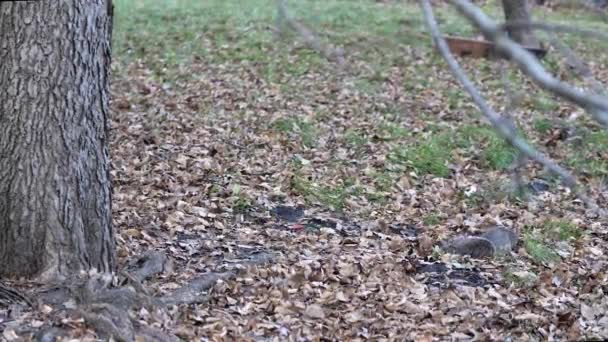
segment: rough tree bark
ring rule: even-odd
[[[530,17],[528,1],[526,0],[502,0],[503,9],[506,21],[526,22],[530,22]],[[528,47],[539,48],[540,44],[533,32],[529,27],[520,27],[516,28],[509,28],[508,31],[510,37],[520,44]]]
[[[40,280],[62,278],[81,270],[113,271],[115,267],[115,245],[111,220],[111,188],[109,171],[108,136],[110,44],[111,26],[108,0],[55,0],[30,2],[0,2],[0,277],[23,277]]]

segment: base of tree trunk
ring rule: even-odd
[[[20,305],[22,309],[52,307],[54,313],[67,316],[71,319],[83,319],[88,326],[94,330],[99,338],[106,340],[132,341],[137,338],[147,341],[180,341],[178,337],[142,324],[129,315],[130,311],[144,308],[151,312],[164,311],[168,306],[206,303],[208,299],[207,292],[220,280],[232,279],[237,276],[238,271],[209,272],[195,277],[178,289],[164,296],[153,296],[148,293],[143,282],[161,273],[172,272],[172,262],[163,252],[150,252],[129,261],[118,276],[108,273],[91,274],[73,278],[63,283],[47,286],[43,289],[39,289],[31,298],[7,286],[0,286],[0,304]],[[35,336],[37,341],[52,341],[70,336],[70,332],[63,328],[48,323],[37,329]],[[272,262],[272,256],[264,254],[248,261],[246,265],[256,265]],[[51,318],[47,321],[61,321],[61,317]]]

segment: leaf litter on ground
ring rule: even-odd
[[[608,338],[606,223],[588,214],[570,193],[533,164],[524,170],[532,196],[524,199],[505,191],[511,173],[490,158],[510,153],[492,136],[442,63],[429,46],[400,41],[397,17],[388,14],[386,37],[361,23],[366,44],[352,44],[357,34],[328,38],[346,51],[343,69],[292,41],[273,41],[260,23],[273,24],[268,18],[234,23],[227,14],[217,14],[197,41],[205,50],[192,51],[193,57],[176,62],[154,45],[155,39],[170,39],[167,32],[157,38],[147,34],[156,28],[142,28],[140,39],[121,32],[112,78],[112,153],[114,192],[113,214],[121,264],[152,251],[163,251],[174,263],[161,276],[143,282],[150,293],[165,294],[178,290],[197,300],[160,314],[143,310],[129,312],[141,322],[184,339],[245,340],[274,339],[390,340],[501,339],[555,339]],[[580,153],[576,144],[538,127],[537,116],[600,132],[583,117],[568,121],[575,108],[557,101],[552,107],[532,101],[540,90],[512,69],[509,75],[527,96],[514,114],[527,138],[540,145],[556,158],[565,160]],[[512,254],[499,259],[474,259],[446,254],[435,248],[440,240],[463,233],[474,234],[495,223],[513,228],[523,240]],[[504,106],[505,96],[496,73],[499,61],[463,59],[462,63],[496,108]],[[353,21],[359,11],[386,13],[410,4],[364,1],[355,5],[340,2],[338,15]],[[602,165],[570,160],[582,168],[592,195],[602,203],[606,195]],[[585,46],[576,46],[591,61],[598,79],[608,81],[607,60]],[[562,240],[549,229],[554,221],[567,222],[583,232]],[[75,339],[95,336],[81,321],[63,319]],[[334,30],[353,28],[330,15],[317,19]],[[184,287],[208,281],[202,275],[220,273],[211,289]],[[129,28],[119,9],[129,10],[118,0],[117,31]],[[52,307],[43,314],[28,314],[19,320],[54,317]],[[6,339],[14,339],[17,324],[3,324]],[[127,45],[136,52],[150,45],[148,54],[126,57]],[[193,4],[193,20],[209,9]],[[141,19],[159,9],[151,5],[139,14]],[[211,2],[222,13],[233,5]],[[272,8],[254,1],[250,5],[272,12]],[[597,145],[596,156],[608,147]]]

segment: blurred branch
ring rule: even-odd
[[[509,21],[498,25],[501,31],[513,28],[529,28],[539,30],[547,31],[557,33],[569,33],[596,38],[602,40],[608,40],[608,34],[600,31],[593,30],[575,27],[573,26],[561,24],[556,24],[537,22],[515,21]]]
[[[552,92],[584,108],[599,122],[605,126],[608,126],[608,98],[600,95],[586,93],[557,79],[547,72],[534,56],[518,44],[509,38],[503,31],[500,26],[487,16],[477,7],[467,0],[449,0],[458,10],[462,14],[477,27],[488,40],[493,41],[500,52],[507,56],[518,65],[520,69],[530,77],[545,90]]]
[[[515,109],[519,105],[521,101],[520,97],[513,88],[507,74],[508,70],[507,69],[508,63],[501,59],[500,65],[501,79],[507,100],[505,108],[504,116],[510,120],[514,130],[516,128],[516,122],[513,113]],[[522,171],[527,163],[528,158],[524,153],[517,149],[517,152],[515,160],[509,168],[512,173],[512,178],[515,185],[516,192],[520,194],[524,192],[525,186],[523,179]]]
[[[279,33],[282,33],[282,29],[285,25],[297,33],[308,46],[319,53],[327,59],[332,60],[341,61],[343,54],[341,50],[323,43],[314,33],[314,32],[303,24],[294,19],[288,14],[285,2],[285,0],[277,0],[277,21]]]
[[[517,136],[516,132],[513,126],[491,108],[489,106],[473,83],[466,75],[450,51],[438,28],[429,0],[419,0],[421,6],[423,11],[425,21],[434,42],[443,58],[445,59],[452,73],[458,80],[469,94],[482,113],[488,120],[499,134],[514,147],[534,161],[538,162],[554,174],[558,175],[563,184],[570,188],[588,207],[597,212],[598,208],[594,201],[579,189],[575,178],[567,171],[523,140]]]
[[[566,60],[567,65],[573,69],[583,80],[590,85],[590,88],[594,93],[604,95],[605,93],[605,86],[600,82],[594,78],[591,71],[582,60],[582,59],[577,56],[575,52],[571,49],[564,43],[555,37],[555,35],[550,35],[551,44]]]

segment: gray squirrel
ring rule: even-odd
[[[498,254],[505,254],[511,251],[517,245],[518,239],[516,234],[512,231],[503,227],[496,226],[486,230],[485,232],[478,236],[462,235],[441,242],[441,249],[448,253],[464,255],[469,255],[474,258],[478,258],[491,257]]]

